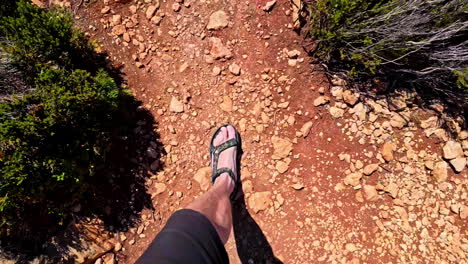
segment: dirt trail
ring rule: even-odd
[[[121,235],[123,249],[115,255],[118,263],[132,263],[140,256],[171,214],[201,194],[208,185],[208,142],[214,130],[228,121],[240,128],[244,143],[244,150],[242,178],[247,207],[239,206],[235,220],[244,222],[235,226],[237,237],[232,236],[227,246],[232,263],[260,263],[280,261],[287,263],[394,263],[401,262],[426,263],[466,259],[466,224],[460,219],[463,209],[450,209],[452,205],[466,206],[466,170],[456,175],[449,169],[450,183],[434,184],[429,171],[412,161],[399,161],[407,155],[408,145],[417,157],[421,150],[440,155],[442,141],[424,136],[423,131],[408,124],[402,130],[385,127],[384,119],[374,119],[370,113],[361,118],[358,110],[343,103],[333,104],[338,98],[330,94],[331,85],[322,73],[315,71],[301,47],[302,38],[292,30],[291,5],[290,1],[278,0],[269,13],[262,10],[267,1],[166,1],[120,1],[80,6],[76,14],[78,24],[109,53],[114,65],[121,66],[128,86],[136,97],[151,111],[159,124],[157,128],[166,151],[164,170],[147,180],[155,211],[142,211],[142,224]],[[382,144],[387,141],[381,135],[391,135],[396,160],[386,163],[379,154]],[[368,164],[381,164],[371,176],[356,175],[359,184],[344,184],[344,178],[353,173],[359,174]],[[400,192],[394,195],[389,187],[399,173],[406,173],[396,185]],[[322,93],[333,101],[317,107],[314,102]],[[329,111],[335,111],[334,106],[346,111],[344,117],[333,118]],[[214,24],[209,23],[211,13],[220,10],[224,12]],[[307,137],[300,134],[301,129],[306,133],[308,121],[311,125]],[[439,213],[441,207],[451,210]],[[429,213],[424,207],[435,209]],[[384,187],[375,189],[378,183]]]

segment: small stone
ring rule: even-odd
[[[449,141],[444,145],[443,150],[443,155],[445,159],[452,159],[463,156],[463,151],[460,143],[452,140],[453,141]]]
[[[204,167],[202,168],[201,168],[196,172],[194,176],[194,180],[199,183],[200,187],[201,190],[206,192],[211,184],[211,171],[212,171],[210,167]]]
[[[102,260],[104,261],[104,264],[114,264],[116,263],[115,258],[115,254],[113,253],[107,253],[102,256]]]
[[[206,29],[213,30],[219,29],[227,27],[228,23],[228,18],[227,14],[223,11],[222,10],[218,10],[210,15],[209,21]]]
[[[241,71],[241,70],[240,66],[235,63],[234,63],[229,66],[229,70],[233,75],[238,76],[240,75]]]
[[[314,122],[310,121],[306,123],[305,123],[300,130],[303,137],[306,138],[309,134],[313,125],[313,123]]]
[[[344,101],[351,106],[354,106],[357,102],[359,98],[358,97],[356,93],[355,93],[350,90],[345,90],[342,95]]]
[[[181,5],[180,4],[176,2],[177,3],[173,3],[172,8],[174,12],[176,12],[180,11],[181,7]]]
[[[122,18],[121,15],[116,14],[118,15],[113,15],[112,17],[112,21],[113,25],[117,25],[121,23],[122,22]]]
[[[124,41],[128,43],[129,42],[131,41],[130,36],[127,32],[125,32],[122,37]]]
[[[283,173],[287,171],[289,167],[289,164],[286,162],[282,161],[278,161],[276,164],[275,169],[276,167],[276,169],[279,173]]]
[[[344,113],[344,110],[336,107],[330,107],[329,111],[332,116],[332,117],[336,119],[337,118],[343,117]]]
[[[313,105],[317,107],[318,106],[327,104],[330,100],[331,99],[327,96],[320,96],[318,97],[314,100]]]
[[[465,168],[466,164],[466,158],[464,157],[460,157],[450,160],[450,163],[453,167],[456,172],[460,172]]]
[[[287,54],[288,58],[292,59],[296,59],[300,54],[300,51],[299,51],[295,49],[293,50],[291,50],[287,52]]]
[[[384,160],[388,162],[393,160],[394,158],[393,153],[393,149],[394,147],[392,143],[385,142],[387,143],[384,143],[381,149],[381,153]]]
[[[166,188],[166,185],[163,183],[155,183],[156,192],[154,193],[157,195],[161,194],[161,193],[165,192]]]
[[[126,31],[126,29],[124,25],[120,24],[121,25],[117,25],[112,28],[112,34],[118,36],[123,35]]]
[[[390,123],[392,127],[402,129],[407,123],[407,122],[401,115],[396,113],[392,113],[392,116],[390,120]]]
[[[448,176],[447,169],[447,163],[444,161],[438,161],[434,166],[434,170],[433,168],[432,174],[436,182],[442,182],[446,180]]]
[[[267,191],[263,192],[258,192],[254,193],[249,197],[248,202],[250,208],[256,213],[268,209],[268,207],[272,205],[271,193],[270,191]]]
[[[371,175],[373,173],[379,168],[379,164],[370,164],[366,166],[365,166],[363,170],[363,173],[367,176]]]
[[[177,99],[176,97],[172,97],[171,100],[169,108],[171,112],[177,113],[181,113],[184,112],[184,104]]]
[[[108,6],[106,6],[101,9],[101,13],[104,14],[108,13],[110,11],[110,7]]]
[[[186,62],[184,62],[179,68],[179,72],[182,73],[188,68],[189,64]]]
[[[262,8],[263,11],[268,12],[271,10],[276,3],[276,0],[271,0],[273,1],[268,1]]]
[[[361,172],[354,172],[349,174],[345,177],[344,182],[346,185],[355,186],[359,185],[360,184],[360,180],[362,177],[363,176]]]
[[[281,138],[277,136],[272,136],[271,139],[272,145],[273,143],[274,152],[272,156],[273,159],[280,159],[288,157],[290,152],[292,151],[292,144],[289,140]]]
[[[155,5],[152,5],[148,6],[148,7],[146,11],[146,17],[147,19],[151,19],[154,15],[157,9],[157,6]]]
[[[217,66],[214,66],[212,70],[213,77],[214,76],[216,76],[220,74],[221,72],[221,68]]]
[[[295,67],[297,64],[297,59],[289,59],[288,61],[288,65],[292,67]]]
[[[223,111],[227,112],[231,112],[233,109],[233,103],[232,99],[228,96],[224,95],[226,96],[223,96],[223,101],[219,106]]]
[[[232,57],[232,52],[222,43],[221,39],[215,37],[211,37],[213,38],[210,38],[210,43],[211,41],[212,45],[210,53],[214,58],[215,59],[219,59],[224,58],[228,59]]]
[[[114,247],[114,251],[117,252],[121,250],[122,248],[122,244],[119,242],[117,242]]]
[[[371,201],[376,201],[378,198],[378,194],[376,189],[375,186],[368,185],[364,185],[362,189],[363,195],[366,200]]]
[[[349,252],[353,252],[357,250],[357,247],[352,243],[348,243],[345,245],[345,249]]]

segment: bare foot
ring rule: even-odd
[[[237,152],[237,147],[231,147],[221,152],[218,161],[218,169],[223,168],[230,168],[233,172],[236,178],[238,177],[237,172],[237,166],[236,162]],[[220,131],[213,141],[213,145],[216,147],[227,141],[236,137],[235,130],[231,125],[225,126],[227,127],[222,127]],[[216,179],[214,185],[219,186],[226,188],[226,191],[229,195],[234,189],[235,183],[229,175],[228,173],[223,173]]]

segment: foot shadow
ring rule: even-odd
[[[259,226],[249,213],[246,206],[244,193],[242,189],[242,183],[239,191],[240,193],[238,199],[233,204],[233,222],[234,234],[238,255],[242,263],[254,264],[261,263],[275,263],[281,264],[283,262],[276,258],[273,252],[273,250],[267,239]]]

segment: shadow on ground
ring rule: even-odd
[[[30,211],[35,212],[26,217],[22,215],[22,222],[21,231],[0,241],[0,258],[14,259],[19,263],[23,263],[39,257],[53,263],[74,263],[74,259],[70,255],[69,245],[77,250],[87,250],[81,241],[83,232],[79,228],[88,225],[94,225],[108,233],[124,232],[133,227],[139,225],[140,214],[144,208],[154,210],[149,193],[145,184],[147,178],[161,170],[164,165],[161,160],[164,150],[159,135],[156,131],[157,123],[151,113],[147,110],[132,95],[123,95],[121,106],[115,117],[112,127],[105,128],[103,133],[111,133],[103,163],[97,168],[85,188],[84,195],[79,198],[65,189],[57,196],[65,201],[76,201],[66,214],[62,225],[56,225],[56,219],[48,218],[43,207],[37,206]],[[108,71],[116,81],[118,85],[122,87],[122,75],[119,69],[108,67]],[[95,236],[100,239],[101,234]],[[103,54],[101,58],[107,56]]]
[[[240,196],[233,205],[233,221],[234,235],[239,258],[242,263],[266,263],[281,264],[282,262],[275,257],[271,246],[259,226],[249,213],[246,207],[244,192],[242,190]]]

